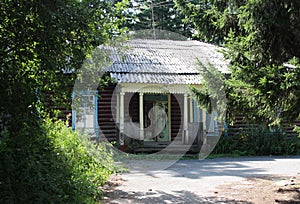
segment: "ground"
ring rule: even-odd
[[[253,203],[274,203],[283,204],[300,203],[300,175],[296,175],[291,177],[283,176],[261,177],[251,177],[242,182],[235,182],[228,184],[219,186],[215,193],[219,196],[234,200],[242,200],[246,202]]]
[[[164,169],[153,169],[153,167],[164,167],[171,164],[164,161],[127,161],[126,165],[131,169],[130,173],[119,175],[113,175],[108,183],[104,188],[105,196],[104,203],[212,203],[252,203],[256,204],[265,203],[279,203],[283,204],[300,203],[300,157],[291,157],[287,158],[279,157],[255,157],[251,158],[229,158],[206,160],[195,160],[179,161]]]

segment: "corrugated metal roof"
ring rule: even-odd
[[[112,56],[113,64],[108,70],[113,78],[122,83],[151,83],[174,84],[201,84],[201,78],[199,75],[199,65],[198,60],[202,65],[207,66],[212,65],[222,72],[224,73],[228,73],[227,64],[223,59],[222,53],[218,52],[220,48],[216,46],[209,44],[196,41],[183,41],[161,40],[145,40],[138,39],[127,42],[123,45],[128,48],[121,56],[116,50]]]

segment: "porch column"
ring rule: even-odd
[[[206,129],[207,121],[206,112],[203,108],[202,110],[202,114],[203,128],[203,144],[207,144],[207,132],[206,134],[207,131],[207,127]]]
[[[183,127],[184,129],[183,140],[183,144],[188,144],[188,100],[187,96],[189,95],[185,94],[184,95],[184,123]]]
[[[121,92],[120,95],[120,120],[119,118],[120,122],[119,120],[120,124],[120,130],[119,141],[120,145],[124,145],[124,97],[125,93],[123,92]]]
[[[189,100],[190,101],[189,106],[189,112],[190,122],[193,123],[194,122],[193,118],[194,119],[193,115],[194,111],[193,100],[191,97]]]
[[[139,117],[140,129],[140,133],[139,137],[141,141],[142,140],[144,139],[144,120],[143,116],[144,118],[143,107],[143,93],[139,93]]]
[[[116,100],[116,124],[119,124],[120,120],[120,94],[119,93],[115,94],[117,95],[116,98],[117,102]]]

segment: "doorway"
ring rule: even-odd
[[[150,141],[163,142],[170,141],[170,124],[169,97],[168,95],[156,94],[148,94],[144,96],[144,117],[145,137],[145,141]]]

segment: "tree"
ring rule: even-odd
[[[131,5],[129,11],[132,11],[129,13],[128,20],[126,26],[131,30],[156,29],[171,31],[185,36],[186,37],[192,37],[192,32],[193,28],[192,24],[187,22],[183,22],[184,16],[180,11],[175,9],[175,3],[171,0],[162,0],[164,1],[158,0],[144,1],[138,0],[140,1],[131,1]]]
[[[1,66],[0,77],[1,81],[0,86],[0,99],[0,119],[5,128],[9,129],[11,135],[18,134],[18,129],[26,122],[30,123],[36,121],[40,116],[41,111],[45,109],[49,111],[45,105],[46,100],[56,101],[70,97],[70,89],[66,89],[67,86],[72,86],[69,80],[73,81],[76,76],[67,77],[63,74],[63,70],[74,70],[74,74],[81,66],[87,53],[96,46],[106,41],[114,35],[119,33],[118,25],[122,23],[121,10],[122,4],[120,3],[115,5],[96,0],[91,2],[87,1],[66,0],[52,1],[22,1],[18,2],[8,0],[1,2],[0,15],[1,22],[0,29],[1,40],[0,45],[0,62]],[[45,95],[46,92],[51,92],[51,94]]]
[[[217,44],[223,44],[226,37],[230,30],[239,31],[238,22],[237,11],[240,6],[244,4],[244,0],[240,1],[232,0],[225,1],[219,0],[206,0],[194,1],[176,0],[176,8],[186,16],[184,22],[188,22],[191,21],[194,25],[196,32],[194,33],[194,37],[202,41],[209,42]]]
[[[244,35],[236,35],[232,33],[228,36],[227,43],[228,50],[227,55],[230,58],[232,66],[232,81],[230,81],[233,89],[238,89],[243,90],[249,108],[253,109],[252,115],[262,119],[267,123],[273,125],[277,125],[283,122],[292,122],[299,117],[300,109],[300,100],[299,96],[300,85],[299,80],[300,76],[299,59],[300,55],[298,49],[300,42],[299,38],[300,36],[300,2],[288,1],[283,1],[272,0],[268,1],[249,1],[244,6],[240,8],[239,19],[239,25]]]
[[[229,106],[232,110],[241,111],[250,118],[271,125],[278,125],[283,122],[291,122],[299,118],[300,108],[299,80],[300,76],[299,59],[300,55],[298,51],[300,35],[300,3],[295,1],[287,0],[282,1],[278,0],[271,0],[265,1],[257,0],[235,1],[222,1],[212,0],[202,1],[198,4],[193,4],[189,3],[185,5],[183,1],[179,0],[177,1],[178,6],[184,13],[189,14],[189,19],[195,24],[201,39],[226,46],[225,57],[230,60],[231,76],[226,81],[228,96],[230,102]]]
[[[118,27],[123,24],[122,12],[126,2],[112,3],[100,0],[87,1],[83,0],[27,0],[21,1],[5,0],[0,2],[0,195],[0,202],[5,203],[51,202],[58,203],[91,202],[96,200],[101,193],[98,184],[103,183],[111,171],[107,165],[107,153],[101,162],[91,155],[80,141],[77,134],[68,129],[57,121],[53,124],[53,118],[49,119],[47,115],[52,114],[52,106],[56,107],[71,96],[72,86],[75,78],[87,56],[92,49],[124,31]],[[69,70],[73,70],[71,74],[63,74]]]

